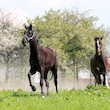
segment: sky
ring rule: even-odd
[[[99,18],[99,22],[98,20],[97,25],[104,25],[105,29],[106,27],[110,27],[110,0],[0,0],[0,9],[5,9],[5,10],[13,12],[18,17],[20,21],[25,22],[26,20],[26,18],[35,18],[37,16],[41,16],[45,14],[45,12],[46,12],[51,9],[56,10],[61,9],[61,10],[65,9],[74,10],[78,9],[80,13],[81,12],[88,11],[88,10],[90,11],[90,15],[95,16]]]

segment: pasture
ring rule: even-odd
[[[22,90],[18,90],[14,91],[10,90],[1,90],[0,93],[0,110],[110,110],[110,89],[106,88],[107,87],[98,86],[96,87],[92,86],[88,86],[83,90],[76,90],[76,91],[73,89],[68,91],[66,90],[60,90],[58,94],[52,92],[51,91],[50,96],[45,96],[45,98],[42,98],[40,94],[41,93],[33,92],[29,92]]]

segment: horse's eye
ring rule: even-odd
[[[29,34],[33,33],[31,32],[33,31],[29,31]]]

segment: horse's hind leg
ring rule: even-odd
[[[32,85],[31,79],[31,75],[35,74],[35,72],[33,73],[29,72],[28,75],[29,83],[31,87],[32,91],[36,91],[36,87]]]
[[[45,72],[44,77],[44,78],[46,85],[47,91],[47,95],[49,95],[49,83],[47,77],[48,72]]]
[[[44,70],[42,66],[41,69],[40,76],[40,80],[41,92],[42,97],[44,95],[43,86],[44,73]]]

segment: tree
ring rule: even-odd
[[[72,11],[62,10],[64,11],[59,10],[55,11],[51,10],[47,12],[46,12],[44,16],[40,17],[37,16],[36,18],[31,21],[34,25],[34,28],[37,32],[42,45],[45,46],[50,46],[54,48],[57,51],[58,55],[60,61],[60,64],[64,64],[62,62],[69,59],[70,63],[72,59],[77,59],[78,63],[79,61],[81,65],[83,64],[88,65],[88,62],[90,58],[94,52],[94,37],[100,35],[104,35],[105,37],[105,32],[103,28],[104,27],[97,27],[96,28],[95,23],[98,19],[99,18],[87,15],[89,14],[88,12],[80,13],[77,11]]]
[[[14,60],[14,56],[13,58],[12,55],[15,49],[16,50],[17,50],[20,44],[19,41],[20,41],[19,38],[19,29],[18,27],[14,25],[14,19],[16,18],[12,18],[12,16],[10,15],[13,15],[5,10],[0,9],[0,52],[1,58],[3,58],[5,63],[6,69],[6,76],[5,74],[6,81],[8,80],[9,66],[9,62],[10,64],[11,60]]]

